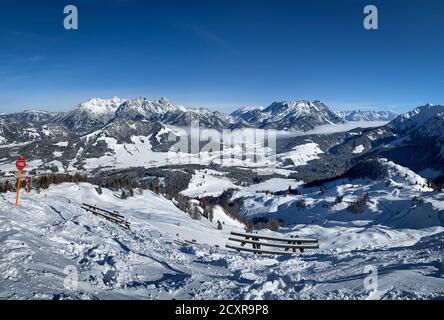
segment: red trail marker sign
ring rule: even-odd
[[[26,167],[26,162],[23,156],[20,156],[18,160],[16,162],[16,166],[19,172],[17,189],[16,198],[16,206],[18,206],[19,200],[19,194],[21,186],[21,176],[23,172],[23,171]]]
[[[16,166],[19,171],[23,171],[25,169],[26,165],[27,165],[25,160],[23,156],[20,156],[18,160],[16,162]]]

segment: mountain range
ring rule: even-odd
[[[313,180],[339,175],[363,159],[383,156],[420,173],[425,171],[431,175],[441,175],[444,162],[444,107],[428,104],[396,117],[392,112],[349,111],[335,112],[320,101],[295,101],[275,102],[265,108],[245,107],[230,114],[204,109],[192,109],[175,104],[163,97],[155,102],[140,98],[127,100],[118,98],[108,99],[91,99],[78,105],[74,110],[60,113],[30,110],[18,113],[0,115],[0,173],[14,168],[13,163],[19,154],[24,154],[33,164],[30,169],[61,171],[107,169],[139,166],[143,167],[165,165],[165,154],[177,140],[179,127],[189,126],[191,120],[199,121],[200,126],[217,130],[245,128],[271,129],[299,133],[280,136],[277,144],[278,166],[298,178]],[[317,127],[332,125],[337,130],[328,134],[313,133]],[[359,128],[362,121],[375,122],[378,127]],[[217,158],[208,159],[208,163],[219,163]],[[349,123],[358,123],[350,128]]]
[[[336,114],[341,118],[347,121],[377,121],[388,122],[393,120],[399,115],[391,111],[371,111],[351,110],[347,110],[343,111],[337,111]]]
[[[156,101],[150,101],[142,97],[128,100],[115,97],[111,99],[93,98],[80,104],[70,112],[51,112],[36,110],[29,110],[12,114],[1,114],[0,118],[13,121],[28,122],[36,124],[55,125],[63,125],[69,130],[78,134],[86,133],[99,128],[115,120],[154,121],[170,125],[181,126],[189,125],[191,119],[198,120],[202,127],[219,129],[249,127],[282,130],[294,129],[305,131],[312,129],[317,126],[327,124],[339,124],[345,121],[392,121],[396,116],[393,112],[363,111],[346,111],[334,112],[326,105],[319,101],[310,102],[305,100],[276,102],[265,108],[243,107],[230,114],[216,111],[210,111],[204,108],[197,109],[184,107],[176,104],[163,97]]]

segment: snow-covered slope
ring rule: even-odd
[[[444,113],[444,106],[438,105],[427,104],[419,107],[411,111],[405,113],[399,116],[391,122],[390,126],[395,130],[402,132],[406,132],[411,131],[418,128],[424,124],[430,119],[437,117],[441,117],[441,120]]]
[[[170,201],[148,191],[141,193],[136,189],[134,198],[120,200],[119,193],[104,189],[101,195],[89,184],[61,184],[39,193],[22,194],[20,206],[15,208],[15,193],[0,194],[0,297],[4,299],[275,299],[378,299],[444,298],[444,281],[442,273],[444,242],[442,194],[435,197],[425,197],[425,203],[409,211],[402,188],[398,194],[380,191],[371,185],[369,211],[362,214],[343,213],[335,206],[331,215],[325,215],[326,209],[322,209],[321,201],[329,201],[338,192],[343,192],[345,199],[364,192],[365,187],[347,183],[328,185],[326,199],[311,203],[307,193],[307,201],[312,210],[292,212],[299,224],[280,230],[286,233],[320,238],[321,250],[286,257],[265,255],[259,256],[227,250],[224,246],[231,231],[242,230],[242,226],[227,216],[221,207],[215,208],[215,218],[224,222],[222,230],[217,230],[215,219],[211,222],[205,219],[193,220]],[[106,209],[119,211],[131,224],[130,232],[79,208],[84,201]],[[369,264],[378,271],[378,290],[373,292],[363,286]],[[277,211],[285,210],[288,196],[269,196],[265,204],[273,203]],[[398,207],[388,207],[388,201],[399,202]],[[261,233],[280,235],[262,229]]]
[[[387,171],[386,176],[374,181],[364,178],[354,180],[342,179],[325,183],[326,192],[321,195],[319,187],[301,189],[301,195],[286,195],[278,197],[270,195],[265,192],[250,194],[247,198],[242,212],[252,218],[268,218],[279,219],[293,228],[294,224],[308,224],[317,225],[314,229],[319,228],[318,236],[323,238],[322,229],[343,228],[365,227],[368,232],[374,227],[378,228],[382,225],[402,229],[415,229],[430,228],[430,230],[441,230],[444,225],[444,204],[434,198],[433,190],[428,185],[427,180],[408,169],[385,159],[381,159],[379,164]],[[369,194],[369,202],[362,205],[362,212],[356,213],[347,210],[351,204],[364,196],[365,194]],[[424,233],[409,232],[404,233],[405,241],[414,237],[418,240]],[[361,245],[370,245],[373,240],[370,238],[365,240]],[[346,244],[354,247],[359,242],[350,242]],[[314,232],[311,226],[306,227],[307,232]],[[419,206],[415,198],[422,199]],[[338,196],[344,197],[337,203]],[[245,196],[242,190],[237,192]],[[325,235],[331,231],[325,230]],[[304,206],[300,205],[303,200]]]
[[[427,104],[427,105],[419,107],[398,117],[389,124],[390,129],[396,134],[396,140],[391,143],[391,158],[419,172],[434,172],[433,176],[438,176],[443,173],[444,163],[444,106]],[[408,159],[404,162],[402,159]]]
[[[187,189],[182,192],[182,194],[189,197],[200,198],[206,196],[213,197],[221,195],[225,190],[232,189],[237,189],[237,186],[231,181],[225,177],[225,173],[212,170],[197,170],[191,180]]]
[[[292,166],[301,166],[305,165],[312,160],[319,159],[319,155],[325,153],[320,149],[319,145],[313,142],[307,142],[307,143],[293,147],[290,151],[278,155],[280,161],[284,164]]]

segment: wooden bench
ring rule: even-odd
[[[113,212],[103,209],[84,203],[81,208],[93,214],[94,215],[102,217],[109,221],[118,225],[126,229],[130,230],[130,223],[124,219],[124,216],[116,212]]]
[[[295,237],[287,238],[283,238],[259,235],[257,234],[249,233],[231,232],[231,235],[236,237],[229,237],[228,240],[235,242],[240,242],[240,246],[229,244],[225,247],[235,250],[240,251],[252,252],[258,254],[271,254],[288,255],[294,253],[298,250],[302,252],[307,249],[319,249],[318,239],[311,239]],[[285,249],[276,251],[268,249],[265,250],[260,247],[269,247],[277,249]],[[245,244],[251,244],[253,248],[246,248]],[[268,240],[267,242],[263,240]]]

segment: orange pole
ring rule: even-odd
[[[20,170],[19,173],[18,179],[18,183],[16,197],[16,207],[18,207],[19,199],[19,195],[21,184],[21,180],[22,170]]]

